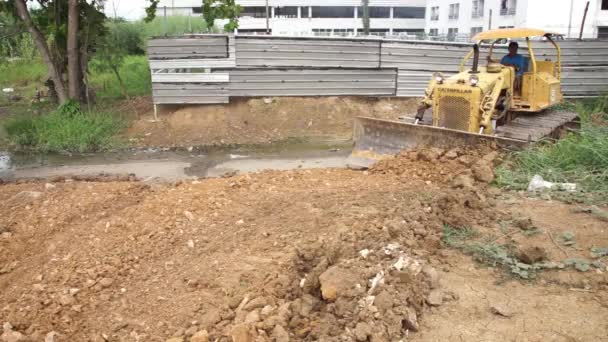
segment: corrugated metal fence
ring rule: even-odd
[[[194,35],[181,37],[152,39],[149,43],[148,52],[152,74],[154,104],[201,103],[228,103],[230,96],[318,96],[341,95],[422,97],[432,72],[439,71],[449,75],[456,72],[462,59],[471,48],[471,44],[457,43],[341,38],[298,38],[219,35]],[[608,90],[608,41],[561,41],[563,60],[563,92],[570,97],[598,96]],[[549,42],[535,41],[533,45],[537,59],[556,58],[556,51]],[[505,53],[504,47],[496,47],[495,57]],[[519,50],[524,54],[526,50],[523,45]]]

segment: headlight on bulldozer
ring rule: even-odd
[[[439,84],[442,84],[444,80],[443,75],[442,75],[439,73],[435,73],[434,77],[436,82]]]
[[[472,86],[476,86],[479,82],[479,78],[475,75],[471,75],[469,80],[471,85]]]

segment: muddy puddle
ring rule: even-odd
[[[249,173],[264,170],[279,170],[325,168],[346,168],[346,161],[351,149],[350,143],[340,142],[329,144],[297,143],[230,149],[195,149],[185,150],[151,149],[85,154],[29,154],[0,152],[0,179],[8,180],[30,178],[44,178],[58,176],[113,174],[133,174],[138,178],[145,181],[155,180],[170,181],[192,178],[208,178],[219,177],[229,174]]]

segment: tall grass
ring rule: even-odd
[[[90,152],[108,149],[117,144],[115,137],[125,125],[125,121],[116,114],[104,112],[94,112],[90,113],[82,112],[71,103],[67,103],[51,113],[40,116],[21,116],[7,121],[4,126],[10,144],[19,149],[35,150],[41,152]]]
[[[196,16],[171,16],[163,17],[163,12],[162,8],[159,8],[155,19],[148,23],[138,22],[140,23],[133,23],[134,26],[138,24],[143,26],[143,38],[159,36],[169,36],[180,35],[188,33],[205,33],[209,31],[202,17]]]
[[[119,68],[119,72],[125,84],[129,96],[138,96],[149,95],[151,92],[151,82],[149,66],[146,56],[127,56]],[[109,71],[101,72],[96,72],[96,68],[92,68],[93,72],[90,78],[91,85],[96,91],[98,99],[116,99],[123,98],[120,85],[115,75]]]
[[[25,87],[29,85],[43,83],[47,74],[47,69],[43,62],[37,58],[32,59],[20,59],[10,62],[7,61],[0,63],[0,85],[2,88],[9,87]]]
[[[557,182],[571,182],[578,183],[583,190],[608,195],[608,117],[605,113],[608,108],[608,98],[601,97],[593,100],[587,100],[571,107],[580,113],[581,127],[579,131],[570,133],[564,138],[554,143],[540,143],[532,147],[516,153],[501,167],[497,171],[497,183],[508,188],[519,189],[525,189],[532,175],[538,174],[547,180]]]

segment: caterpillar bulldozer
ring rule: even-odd
[[[352,165],[365,167],[383,156],[392,154],[421,145],[444,147],[475,144],[482,142],[493,142],[503,146],[518,147],[545,138],[576,118],[577,113],[557,110],[550,108],[562,101],[561,83],[561,50],[554,38],[554,34],[537,29],[509,28],[481,32],[472,38],[475,43],[460,65],[459,72],[447,78],[436,72],[428,84],[423,98],[415,114],[391,120],[363,117],[355,118],[354,138],[355,144],[350,161]],[[519,74],[514,65],[503,65],[494,61],[492,55],[495,45],[508,39],[525,39],[527,46],[524,69]],[[531,41],[533,37],[542,37],[552,44],[556,51],[556,60],[536,60]],[[486,65],[480,65],[480,47],[489,47]],[[471,68],[464,68],[472,57]]]

